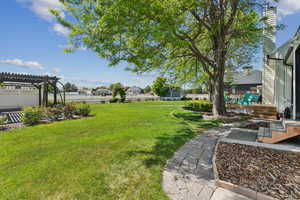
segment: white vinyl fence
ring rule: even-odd
[[[0,88],[0,110],[11,109],[17,109],[21,108],[25,106],[38,106],[39,104],[38,90],[34,88],[11,89],[4,88]]]

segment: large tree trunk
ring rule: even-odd
[[[213,88],[214,90],[213,82],[211,78],[209,78],[208,82],[207,86],[208,84],[208,99],[211,103],[213,100]]]
[[[226,112],[224,98],[224,84],[225,64],[225,56],[226,54],[224,49],[225,49],[223,45],[221,45],[217,48],[220,49],[216,51],[215,57],[217,61],[217,74],[215,78],[214,79],[213,98],[213,115],[216,116],[220,116],[225,115]]]
[[[218,77],[218,78],[215,82],[215,84],[213,92],[213,115],[216,116],[220,116],[225,115],[226,112],[225,108],[224,99],[224,85],[223,78]]]

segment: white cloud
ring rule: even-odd
[[[20,59],[3,59],[5,60],[0,60],[0,63],[5,63],[13,65],[20,67],[33,69],[40,70],[44,70],[44,68],[42,64],[38,62],[34,61],[24,61]]]
[[[57,9],[62,11],[63,9],[63,5],[58,1],[60,0],[16,0],[21,3],[27,3],[25,4],[29,5],[30,9],[36,13],[39,16],[46,20],[51,21],[53,17],[51,15],[49,11],[50,8]]]
[[[63,4],[60,3],[59,0],[18,0],[16,1],[26,5],[36,14],[40,17],[44,19],[51,23],[53,23],[53,17],[49,11],[49,9],[55,9],[61,11],[61,15],[64,19],[65,16],[63,11],[64,9]],[[52,30],[56,32],[60,35],[63,36],[67,36],[69,32],[69,30],[60,24],[55,23],[52,27]]]
[[[52,70],[50,70],[54,73],[58,73],[62,71],[61,70],[60,68],[52,68]]]
[[[52,29],[60,35],[65,36],[67,36],[70,32],[70,30],[62,25],[61,24],[57,24],[57,23],[53,25]]]
[[[277,5],[279,14],[283,16],[294,14],[299,11],[300,11],[300,0],[280,0],[278,4]]]

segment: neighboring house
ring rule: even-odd
[[[262,83],[262,71],[258,70],[254,70],[250,67],[246,67],[248,68],[244,68],[244,70],[240,72],[235,72],[231,74],[232,78],[232,82],[230,83],[225,83],[225,91],[227,91],[233,94],[243,94],[247,92],[250,92],[261,93]]]
[[[182,98],[184,94],[181,90],[180,88],[169,88],[168,92],[165,97],[161,97],[162,100],[181,100],[181,98]]]
[[[112,94],[111,90],[107,89],[98,89],[92,93],[94,94],[92,95],[105,96],[111,96]]]
[[[183,95],[183,94],[180,90],[179,88],[169,88],[169,93],[168,91],[167,97],[182,97]]]
[[[138,87],[134,86],[132,87],[130,87],[126,92],[127,95],[138,95],[142,93],[142,89]]]

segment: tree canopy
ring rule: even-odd
[[[74,84],[67,82],[64,86],[66,92],[77,92],[78,91],[78,87]]]
[[[164,77],[159,76],[159,77],[156,78],[156,81],[155,79],[152,86],[152,90],[154,93],[155,94],[160,97],[164,97],[166,96],[168,92],[168,88],[167,79]]]
[[[113,98],[116,98],[118,94],[120,97],[120,98],[125,100],[126,96],[126,93],[124,88],[121,83],[114,83],[116,84],[111,84],[110,89],[111,87],[112,93]]]
[[[185,71],[185,66],[189,65],[197,60],[201,69],[208,77],[212,90],[214,106],[213,112],[217,115],[224,115],[224,76],[226,65],[234,54],[246,44],[254,44],[261,33],[259,16],[253,7],[257,0],[188,0],[101,0],[88,1],[74,0],[60,0],[64,4],[68,15],[74,18],[66,21],[57,10],[50,10],[61,24],[70,29],[70,42],[75,48],[84,46],[96,52],[99,56],[108,59],[111,65],[116,65],[122,61],[126,61],[132,64],[130,68],[133,72],[143,72],[153,70],[162,69],[178,70],[174,67],[182,66]],[[73,49],[66,49],[67,52]]]

